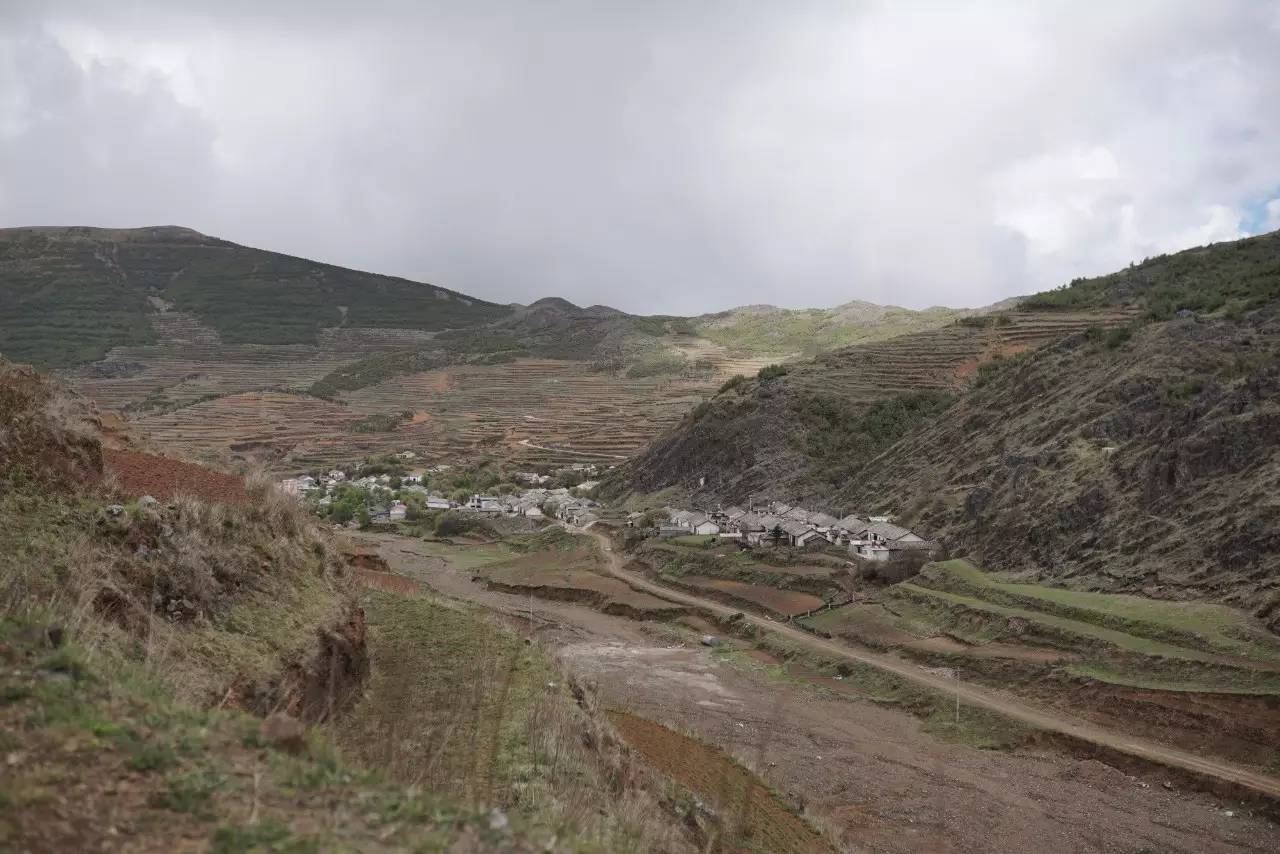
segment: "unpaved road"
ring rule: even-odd
[[[868,664],[945,695],[959,695],[963,703],[993,711],[1034,728],[1065,735],[1141,758],[1245,787],[1266,797],[1280,800],[1280,780],[1225,762],[1200,756],[1153,742],[1113,732],[1032,707],[995,690],[942,677],[892,655],[862,650],[815,636],[792,626],[732,608],[711,600],[659,585],[625,569],[621,557],[613,551],[611,541],[604,533],[578,528],[599,541],[604,552],[608,572],[638,590],[678,603],[710,611],[722,616],[740,613],[753,625],[828,656]]]
[[[1055,750],[986,751],[942,741],[925,732],[916,717],[838,691],[844,683],[832,682],[823,688],[779,673],[746,648],[728,654],[681,642],[661,626],[603,614],[579,603],[537,600],[490,590],[473,581],[467,562],[432,554],[428,545],[405,537],[374,537],[390,569],[418,579],[443,594],[487,607],[526,632],[531,609],[537,638],[552,648],[568,670],[595,684],[605,707],[630,712],[695,735],[730,752],[821,825],[831,828],[845,850],[887,852],[948,851],[977,852],[1271,852],[1280,850],[1280,827],[1235,805],[1197,793],[1165,789],[1158,775],[1136,778],[1096,761],[1078,761]]]
[[[522,439],[517,443],[524,447],[554,453],[604,459],[623,460],[628,459],[627,455],[618,455],[576,450],[568,447],[559,448],[534,444],[530,439]],[[526,419],[531,417],[526,415]]]

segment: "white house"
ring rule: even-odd
[[[391,503],[389,510],[389,517],[391,521],[399,521],[405,519],[407,511],[407,506],[404,502],[396,500]]]
[[[495,513],[501,511],[501,502],[499,498],[495,496],[484,496],[474,493],[466,506],[469,510],[481,512],[491,512]]]
[[[908,529],[883,521],[878,522],[873,521],[857,532],[859,538],[881,543],[894,542],[920,542],[924,539]]]
[[[707,519],[697,524],[693,528],[693,532],[698,535],[711,536],[720,534],[720,527],[713,521]]]
[[[446,510],[452,508],[452,502],[438,495],[431,494],[427,496],[426,503],[426,507],[431,510]]]

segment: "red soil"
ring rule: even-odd
[[[722,841],[722,849],[735,851],[806,852],[832,851],[832,847],[751,773],[720,750],[647,719],[619,711],[609,711],[609,720],[631,747],[641,753],[649,763],[714,805],[729,837]]]
[[[797,616],[811,612],[823,605],[823,600],[809,594],[724,579],[695,576],[687,576],[682,580],[688,585],[706,590],[714,590],[787,616]]]
[[[103,449],[105,471],[113,476],[122,491],[133,496],[149,495],[161,499],[167,499],[179,494],[190,494],[209,501],[223,503],[247,503],[249,498],[243,479],[237,476],[215,472],[198,465],[142,452],[114,449]]]

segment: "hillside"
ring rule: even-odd
[[[732,502],[771,497],[827,501],[862,462],[886,448],[916,424],[939,413],[968,386],[984,364],[1021,353],[1077,331],[1127,323],[1131,313],[1118,309],[1094,312],[1008,312],[993,316],[965,318],[942,328],[825,353],[814,359],[764,369],[757,377],[732,380],[625,468],[626,487],[646,493],[673,486],[702,490],[707,497]]]
[[[1076,333],[1126,327],[1113,334],[1121,341],[1141,324],[1164,321],[1176,314],[1215,313],[1237,320],[1280,297],[1280,232],[1154,258],[1107,276],[1079,280],[988,314],[959,317],[950,326],[824,353],[815,358],[768,369],[756,378],[729,382],[670,433],[656,440],[612,485],[615,490],[650,492],[673,486],[702,490],[708,498],[739,502],[753,497],[832,502],[843,501],[864,464],[915,428],[926,425],[957,396],[982,381],[998,363]]]
[[[937,307],[918,311],[860,301],[853,301],[828,309],[786,309],[773,306],[746,306],[693,319],[697,334],[735,352],[777,358],[795,356],[813,357],[821,352],[862,343],[869,343],[943,326],[980,311]]]
[[[124,229],[51,227],[0,229],[0,352],[13,360],[43,367],[61,367],[102,359],[112,347],[153,343],[158,337],[149,319],[164,309],[188,314],[228,344],[317,344],[321,329],[377,327],[434,330],[485,323],[508,314],[510,309],[430,285],[358,271],[238,245],[179,227]]]
[[[0,736],[6,767],[0,778],[0,849],[25,851],[328,850],[392,851],[703,850],[696,819],[680,821],[661,782],[625,747],[586,689],[568,682],[546,652],[473,608],[436,597],[407,580],[399,593],[372,591],[328,530],[263,480],[245,481],[178,460],[105,447],[102,426],[93,408],[58,383],[0,359]]]
[[[840,503],[897,512],[901,520],[939,535],[953,552],[973,555],[990,569],[1018,571],[1076,586],[1172,598],[1203,594],[1256,610],[1280,631],[1280,361],[1280,317],[1274,304],[1242,319],[1192,318],[1143,326],[1130,338],[1078,334],[1006,365],[940,416],[924,423],[883,454],[864,465],[832,499]]]
[[[1112,274],[1088,279],[1081,278],[1059,288],[1026,298],[1022,303],[1022,308],[1042,310],[1086,310],[1118,305],[1140,306],[1152,320],[1167,320],[1180,310],[1204,313],[1220,311],[1234,315],[1262,306],[1280,297],[1280,231],[1245,239],[1219,243],[1149,259]]]
[[[811,501],[838,513],[856,510],[885,512],[940,539],[951,553],[971,555],[989,569],[1019,572],[1079,587],[1171,598],[1206,596],[1254,609],[1278,629],[1280,486],[1280,233],[1150,259],[1123,271],[1025,299],[1016,311],[963,320],[956,326],[826,354],[728,385],[630,464],[611,487],[648,493],[676,485],[713,500],[740,502],[756,497]]]

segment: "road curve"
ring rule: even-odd
[[[715,601],[660,585],[623,568],[623,562],[606,534],[587,528],[566,527],[570,530],[591,535],[602,544],[608,572],[637,590],[677,603],[707,610],[722,616],[740,613],[754,626],[831,656],[870,665],[948,696],[958,695],[962,701],[972,706],[990,710],[1040,730],[1061,734],[1136,757],[1243,787],[1273,801],[1280,802],[1280,780],[1220,760],[1202,757],[1192,753],[1071,719],[1008,697],[994,690],[929,673],[917,665],[892,655],[872,652],[821,638],[792,626],[727,606]]]

